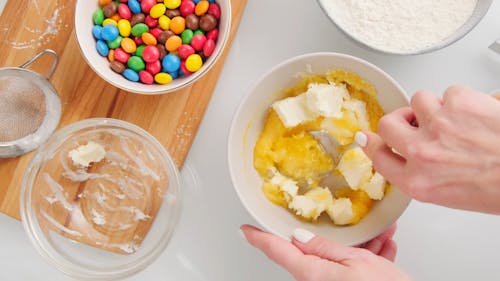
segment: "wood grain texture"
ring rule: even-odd
[[[151,133],[168,150],[178,167],[181,168],[192,143],[211,97],[240,21],[247,0],[232,0],[232,28],[227,46],[219,60],[207,74],[192,85],[179,91],[165,95],[145,96],[125,92],[107,83],[91,70],[81,55],[73,29],[73,17],[75,1],[9,0],[0,18],[0,66],[19,66],[39,51],[48,48],[55,50],[58,54],[60,61],[55,73],[50,80],[60,95],[63,107],[59,128],[79,120],[95,117],[116,118],[136,124]],[[20,157],[11,159],[0,159],[0,212],[20,220],[19,199],[21,182],[26,167],[34,153],[30,153]],[[48,56],[39,60],[30,68],[41,73],[46,73],[52,59]]]

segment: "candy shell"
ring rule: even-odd
[[[154,77],[155,82],[159,84],[166,84],[170,83],[173,79],[171,75],[167,73],[163,72],[157,73]]]
[[[128,80],[135,82],[139,81],[139,75],[136,71],[126,68],[123,72],[123,76]]]
[[[186,69],[190,71],[190,72],[194,72],[198,70],[202,67],[203,63],[201,56],[197,54],[193,54],[188,57],[185,62],[186,66]]]

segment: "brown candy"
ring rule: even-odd
[[[116,3],[112,1],[112,2],[109,3],[105,5],[102,9],[106,18],[109,18],[113,16],[117,12],[117,8]]]
[[[126,68],[124,64],[115,60],[115,61],[110,62],[110,64],[109,65],[112,70],[117,73],[122,73]]]
[[[160,44],[159,44],[156,46],[160,53],[159,60],[161,61],[167,54],[167,52],[164,45]]]
[[[194,14],[189,14],[185,19],[185,23],[187,28],[193,30],[193,31],[198,29],[199,27],[199,21],[200,21],[198,17]]]
[[[180,10],[178,9],[167,9],[165,13],[166,16],[171,19],[177,16],[181,16]]]
[[[212,15],[210,14],[206,14],[202,16],[201,16],[199,25],[202,30],[206,32],[210,31],[215,28],[216,28],[218,23],[216,18]]]
[[[142,13],[137,13],[139,14],[134,14],[131,19],[130,22],[131,26],[133,26],[138,23],[143,23],[145,19],[145,15]]]
[[[168,38],[176,34],[170,30],[165,30],[167,31],[163,31],[159,34],[157,39],[159,43],[164,44],[165,44]]]

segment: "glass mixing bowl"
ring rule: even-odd
[[[162,253],[174,233],[180,214],[181,201],[179,172],[171,157],[159,142],[145,130],[126,122],[113,119],[87,119],[72,124],[56,132],[43,146],[38,149],[28,166],[23,179],[21,191],[21,212],[23,225],[31,241],[42,256],[61,271],[74,278],[86,280],[104,280],[124,278],[145,268]],[[71,151],[86,145],[92,141],[105,150],[104,158],[86,167],[76,162],[69,156]]]

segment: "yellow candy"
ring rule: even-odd
[[[151,17],[155,18],[159,18],[161,16],[166,12],[166,8],[165,5],[160,3],[155,5],[151,8],[150,13]]]
[[[168,30],[170,26],[170,21],[172,20],[165,15],[159,16],[158,23],[161,29],[166,30]]]
[[[195,72],[201,68],[203,64],[203,62],[201,56],[197,54],[191,54],[186,60],[186,67],[189,71],[194,72]]]
[[[120,19],[122,20],[119,20],[117,25],[119,32],[122,37],[129,37],[131,33],[131,26],[130,21],[129,21],[125,19]]]
[[[110,18],[106,18],[106,20],[105,18],[102,24],[103,27],[107,25],[111,24],[115,26],[118,26],[117,22],[114,20]]]
[[[136,51],[137,49],[137,47],[135,42],[133,39],[126,37],[128,38],[123,38],[121,42],[121,46],[124,51],[128,53],[132,53]]]
[[[154,80],[159,84],[166,84],[170,83],[173,79],[171,75],[167,73],[161,72],[154,76]]]
[[[203,0],[197,3],[195,7],[195,14],[198,16],[200,16],[204,14],[208,11],[209,7],[209,2],[205,0]]]
[[[166,8],[170,9],[174,9],[178,8],[181,4],[181,0],[164,0],[164,4],[166,7]]]

